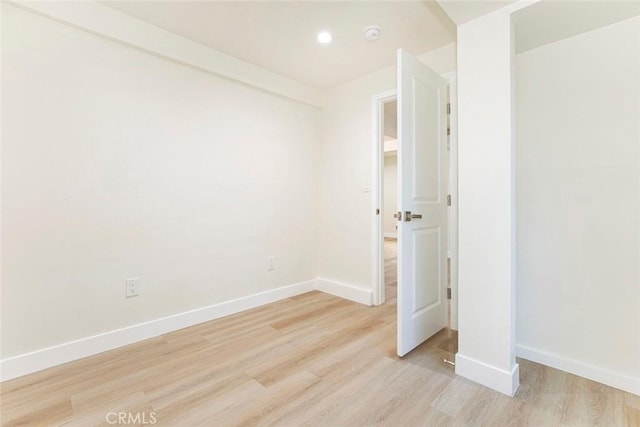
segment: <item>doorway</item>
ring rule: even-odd
[[[393,300],[397,295],[397,254],[398,246],[397,235],[398,227],[395,213],[397,205],[398,175],[397,102],[396,98],[383,103],[383,172],[382,177],[383,183],[382,200],[383,212],[383,259],[385,300]]]
[[[397,230],[394,215],[397,206],[390,204],[393,195],[397,195],[397,108],[396,91],[392,90],[374,96],[372,102],[372,117],[374,141],[372,157],[373,161],[372,174],[372,198],[373,208],[376,214],[372,229],[373,248],[372,259],[374,286],[373,301],[374,305],[383,305],[397,289],[397,271],[393,272],[394,265],[390,265],[385,269],[385,228],[387,231],[388,247],[390,252],[389,257],[397,250]],[[390,153],[395,143],[396,175],[396,190],[385,197],[385,185],[393,185],[385,180],[385,163],[391,164],[391,160],[385,162],[385,143]],[[395,283],[387,293],[385,277],[388,273],[390,283],[395,276]],[[396,125],[395,132],[391,129]],[[396,239],[392,238],[394,232]]]

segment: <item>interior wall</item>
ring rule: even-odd
[[[512,396],[519,386],[519,370],[515,353],[515,189],[513,170],[515,156],[512,117],[513,88],[512,83],[512,62],[513,48],[511,14],[512,8],[508,7],[458,26],[458,242],[459,330],[455,373]],[[519,8],[521,2],[512,5]]]
[[[397,237],[397,220],[394,216],[394,214],[397,210],[397,186],[398,182],[397,177],[397,152],[392,153],[385,153],[384,162],[384,206],[383,210],[384,216],[383,220],[384,236],[387,237]]]
[[[396,67],[389,67],[328,90],[321,116],[321,137],[319,187],[319,219],[318,276],[327,280],[373,292],[374,286],[372,259],[373,244],[371,231],[375,218],[372,209],[372,199],[375,195],[369,191],[373,172],[372,155],[373,151],[372,120],[372,96],[396,88]],[[436,72],[443,73],[456,69],[456,52],[455,43],[417,57]]]
[[[384,104],[384,135],[393,139],[397,139],[397,101],[391,101]]]
[[[317,142],[319,110],[164,59],[2,3],[2,255],[1,358],[6,358],[73,340],[315,278],[317,262]],[[140,295],[126,300],[123,287],[127,277],[140,277]],[[267,256],[276,256],[276,271],[266,271]]]
[[[517,284],[517,339],[519,355],[640,394],[640,50],[640,17],[628,20],[528,51],[517,56]]]

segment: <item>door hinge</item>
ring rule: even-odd
[[[380,214],[380,210],[378,207],[376,210],[376,215],[379,215]]]
[[[451,114],[451,104],[449,103],[447,103],[447,114]]]
[[[451,288],[447,288],[447,299],[449,299],[450,301],[451,297]]]
[[[450,136],[451,135],[451,131],[450,128],[447,128],[447,136]]]
[[[451,195],[447,195],[447,206],[451,206],[452,201],[451,200]]]

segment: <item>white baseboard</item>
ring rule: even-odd
[[[622,375],[618,373],[580,361],[521,345],[516,345],[516,353],[518,357],[548,366],[598,382],[633,394],[640,395],[640,379],[629,376]]]
[[[487,387],[507,395],[513,396],[519,386],[519,365],[516,363],[511,371],[506,371],[479,361],[461,354],[457,353],[455,357],[455,373]]]
[[[397,239],[397,233],[389,232],[385,232],[384,235],[385,238],[390,238]]]
[[[316,289],[316,280],[310,280],[232,300],[123,328],[20,355],[0,361],[0,381],[4,381],[83,358],[187,327],[233,314],[290,297],[308,292]]]
[[[371,306],[373,302],[373,294],[372,290],[336,282],[326,279],[318,278],[316,281],[316,289],[323,292],[346,299],[366,305]]]

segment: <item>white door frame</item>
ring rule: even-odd
[[[377,94],[372,97],[372,211],[374,218],[372,222],[372,263],[373,305],[382,305],[385,301],[384,266],[384,232],[383,221],[384,209],[383,205],[384,195],[384,103],[397,99],[397,90],[394,89]],[[451,267],[451,328],[457,331],[458,327],[458,180],[457,102],[457,89],[456,72],[452,71],[442,75],[449,83],[449,102],[451,106],[449,146],[449,191],[452,201],[449,211],[448,222],[448,255]],[[379,208],[379,214],[375,213]]]

